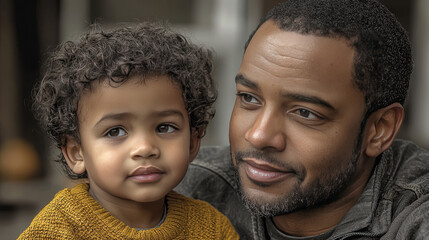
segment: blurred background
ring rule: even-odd
[[[42,207],[49,202],[57,191],[74,183],[67,179],[53,160],[59,153],[40,130],[31,112],[31,88],[41,77],[41,66],[47,53],[53,50],[58,43],[70,40],[75,40],[88,29],[89,25],[96,22],[107,28],[125,24],[133,24],[144,20],[169,22],[172,28],[184,34],[194,42],[215,51],[216,55],[214,75],[217,83],[219,93],[216,116],[209,126],[202,145],[228,145],[228,123],[235,96],[234,77],[240,65],[244,44],[248,36],[268,10],[280,1],[272,0],[120,0],[0,0],[0,229],[0,239],[16,239]],[[429,148],[429,75],[429,13],[429,0],[384,0],[380,1],[389,8],[408,31],[413,45],[415,68],[406,109],[407,116],[399,137],[413,140],[423,147]]]

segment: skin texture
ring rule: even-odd
[[[167,76],[148,76],[142,82],[140,76],[134,76],[118,87],[111,87],[105,80],[93,83],[92,90],[84,93],[79,101],[79,130],[81,137],[81,145],[72,139],[68,139],[67,146],[63,148],[63,152],[71,169],[78,174],[87,171],[90,187],[90,192],[97,201],[113,215],[131,227],[142,228],[149,228],[154,226],[160,221],[164,208],[164,196],[181,181],[185,174],[189,163],[196,155],[200,141],[196,134],[191,135],[188,115],[182,97],[180,89]]]
[[[366,127],[362,132],[363,136],[362,145],[358,144],[358,137],[361,132],[360,125],[365,112],[364,96],[353,84],[352,77],[354,50],[344,40],[295,33],[280,30],[273,21],[266,21],[256,33],[246,51],[236,79],[237,96],[230,123],[230,139],[233,161],[237,168],[241,185],[243,197],[252,210],[268,216],[275,216],[273,219],[278,228],[286,233],[297,236],[310,236],[322,233],[334,227],[359,198],[371,173],[375,158],[381,152],[375,149],[369,157],[367,153],[371,137],[375,137],[374,118],[370,118]]]

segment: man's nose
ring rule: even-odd
[[[151,137],[146,135],[144,136],[136,136],[134,141],[130,152],[131,158],[136,160],[139,159],[143,159],[141,158],[147,159],[149,158],[154,159],[159,158],[160,154],[160,150],[158,146],[154,137]]]
[[[286,136],[284,130],[284,120],[281,113],[277,113],[269,110],[264,110],[259,113],[256,118],[251,127],[246,131],[245,136],[246,141],[252,144],[255,148],[263,150],[264,149],[272,149],[278,151],[283,151],[286,147]]]

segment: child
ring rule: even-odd
[[[29,227],[20,235],[19,239],[238,239],[236,232],[227,218],[207,203],[182,196],[172,190],[184,177],[189,163],[196,155],[206,126],[215,113],[212,107],[216,97],[211,75],[212,65],[210,53],[190,43],[182,36],[156,24],[144,23],[137,26],[107,32],[99,31],[89,33],[75,43],[69,42],[62,44],[48,61],[46,74],[36,90],[34,107],[37,117],[62,152],[59,161],[72,179],[87,178],[87,183],[77,185],[73,188],[60,191],[55,197],[34,219]]]

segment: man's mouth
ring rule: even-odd
[[[249,158],[241,158],[241,164],[246,173],[247,177],[254,183],[258,185],[263,185],[272,184],[280,181],[286,178],[291,176],[295,172],[292,170],[284,170],[258,160]]]

